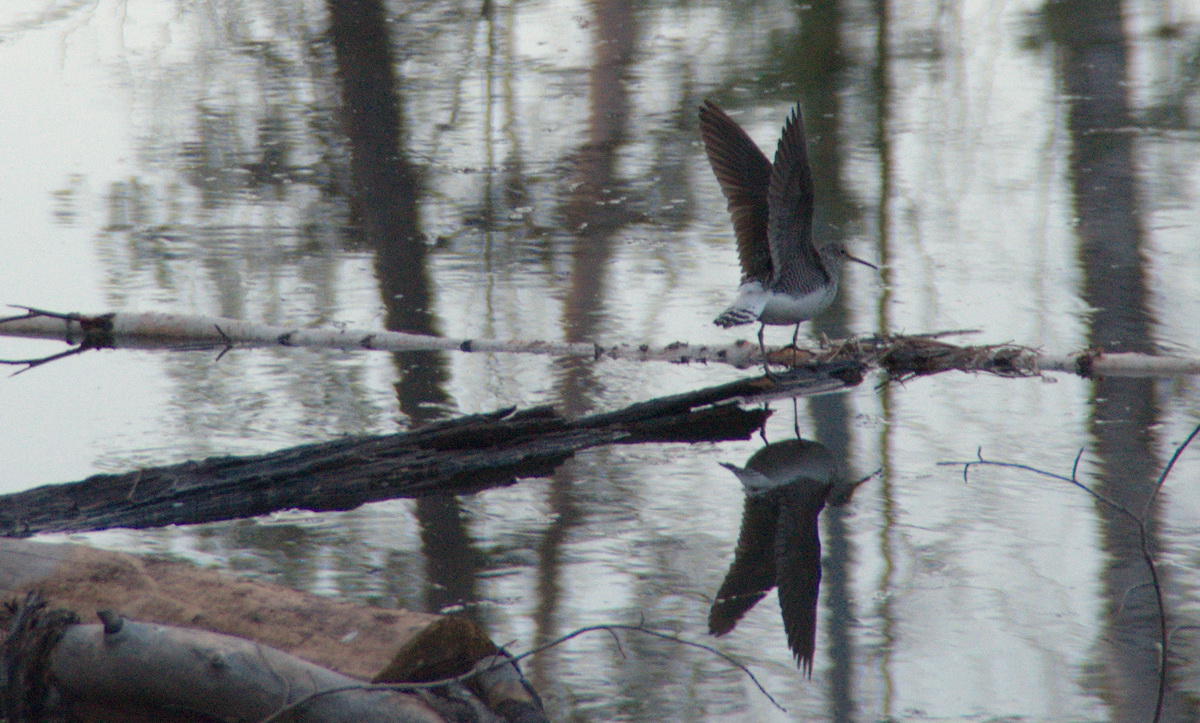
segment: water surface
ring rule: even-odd
[[[696,132],[696,107],[707,97],[726,108],[769,153],[794,103],[805,111],[818,194],[817,231],[884,269],[846,268],[838,304],[808,328],[811,336],[977,329],[973,343],[1014,342],[1061,353],[1083,348],[1198,353],[1200,147],[1194,62],[1200,43],[1200,2],[845,3],[591,2],[393,2],[347,26],[321,2],[107,2],[11,3],[0,12],[0,73],[10,101],[0,119],[5,172],[0,177],[0,301],[67,311],[153,310],[220,315],[287,325],[351,324],[468,337],[643,343],[723,343],[755,332],[712,327],[740,278],[728,217]],[[583,636],[529,660],[525,667],[556,720],[1148,720],[1154,707],[1156,626],[1129,522],[1073,487],[1016,470],[962,471],[936,462],[985,455],[1066,474],[1082,448],[1081,480],[1137,510],[1175,447],[1200,419],[1200,396],[1192,380],[1003,379],[953,374],[805,402],[780,405],[765,434],[774,442],[800,431],[841,456],[849,474],[883,473],[822,521],[825,565],[813,679],[803,678],[787,648],[774,595],[768,596],[725,638],[706,638],[708,608],[732,559],[743,504],[740,484],[719,462],[743,464],[763,442],[606,448],[582,453],[552,476],[466,498],[387,502],[336,515],[301,514],[189,528],[74,536],[93,545],[177,555],[325,594],[473,617],[519,652],[589,624],[639,622],[713,645],[742,661],[789,711],[781,714],[736,670],[707,652],[652,638]],[[520,355],[369,355],[287,349],[185,354],[106,352],[73,357],[0,382],[6,490],[218,454],[253,453],[511,405],[554,404],[570,415],[601,411],[750,374],[727,367],[568,361]],[[1200,457],[1183,457],[1152,511],[1153,545],[1163,566],[1176,651],[1167,720],[1196,719],[1195,613],[1200,596]],[[57,345],[0,340],[0,357],[57,352]]]

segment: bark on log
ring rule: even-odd
[[[247,457],[219,457],[116,475],[97,475],[79,482],[44,486],[0,497],[0,535],[16,538],[44,532],[89,531],[116,527],[143,528],[244,518],[290,509],[317,511],[349,510],[369,502],[400,497],[469,493],[512,483],[521,478],[545,476],[580,449],[614,443],[719,441],[749,438],[771,412],[740,407],[737,401],[768,391],[773,394],[829,391],[862,381],[857,365],[842,364],[798,371],[765,388],[760,380],[746,380],[635,404],[624,409],[572,420],[560,417],[549,407],[474,415],[437,423],[406,433],[374,437],[350,438]]]

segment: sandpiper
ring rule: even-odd
[[[812,240],[814,189],[806,148],[803,120],[798,103],[785,123],[773,164],[735,121],[707,99],[699,110],[700,131],[708,158],[727,201],[733,222],[743,276],[735,302],[713,321],[723,328],[760,321],[758,336],[765,371],[770,375],[763,337],[765,325],[795,325],[792,344],[796,344],[800,323],[826,310],[837,294],[841,267],[848,259],[878,270],[877,266],[849,254],[843,244],[835,240],[817,249]]]

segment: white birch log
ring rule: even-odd
[[[227,318],[151,312],[121,312],[92,316],[31,310],[25,315],[0,319],[0,336],[53,339],[90,348],[296,347],[397,352],[440,351],[540,354],[561,357],[647,361],[726,363],[742,369],[763,363],[757,343],[743,340],[721,345],[693,345],[679,341],[664,346],[477,339],[460,339],[346,327],[327,329],[276,326]],[[772,363],[800,364],[812,361],[851,360],[885,369],[894,376],[921,375],[950,370],[979,371],[1012,376],[1035,376],[1048,372],[1063,372],[1086,376],[1170,377],[1200,374],[1200,360],[1129,353],[1078,352],[1071,354],[1048,354],[1018,345],[953,346],[936,338],[964,332],[945,332],[937,334],[872,336],[835,341],[808,348],[766,347]]]
[[[759,358],[757,345],[741,341],[730,345],[693,347],[683,342],[656,348],[645,345],[621,344],[606,347],[599,344],[534,341],[503,341],[484,339],[456,339],[398,332],[349,328],[321,329],[276,326],[219,317],[148,312],[119,312],[97,316],[70,315],[28,315],[0,320],[0,336],[55,339],[75,344],[91,340],[96,348],[192,347],[196,345],[265,347],[278,346],[398,352],[440,351],[526,353],[568,357],[671,361],[679,363],[718,361],[749,365]]]

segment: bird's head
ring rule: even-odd
[[[840,268],[845,261],[852,261],[869,267],[877,271],[880,269],[877,266],[870,262],[852,255],[848,251],[844,245],[840,242],[831,242],[821,247],[819,252],[822,260],[829,264],[834,268]]]

